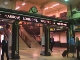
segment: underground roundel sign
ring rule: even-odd
[[[30,8],[29,12],[32,13],[38,13],[38,11],[36,7],[34,6]]]

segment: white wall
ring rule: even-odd
[[[48,14],[45,15],[50,16],[56,15],[54,16],[58,17],[60,16],[60,13],[67,12],[67,8],[62,8],[62,9],[54,11]]]
[[[75,38],[78,37],[80,41],[80,32],[76,32],[75,34]]]
[[[60,41],[62,43],[67,43],[67,39],[66,32],[54,32],[56,33],[51,33],[51,36],[53,36],[55,42]]]
[[[60,32],[60,42],[63,43],[67,43],[67,39],[66,32],[62,32],[61,34]]]

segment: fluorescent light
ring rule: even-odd
[[[47,7],[43,10],[46,10],[50,8],[52,8],[60,4],[58,3],[56,4],[55,4],[50,7]]]
[[[22,3],[22,6],[26,5],[24,4],[26,3]]]
[[[64,0],[67,1],[69,0]]]
[[[7,5],[9,3],[7,1],[3,3]]]
[[[51,6],[54,7],[60,4],[58,3]]]
[[[16,7],[15,11],[16,10],[20,8],[21,7]]]
[[[47,7],[43,10],[47,10],[49,8]]]

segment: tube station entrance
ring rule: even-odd
[[[12,59],[19,59],[20,58],[19,53],[19,22],[22,21],[28,22],[39,23],[43,24],[43,28],[45,36],[45,50],[44,48],[45,51],[44,56],[50,56],[51,55],[50,50],[50,28],[53,28],[51,27],[55,28],[55,25],[57,27],[58,26],[64,28],[62,29],[66,29],[67,37],[67,51],[69,47],[68,46],[68,37],[69,39],[68,34],[68,28],[70,25],[70,24],[69,20],[63,20],[55,18],[45,16],[37,14],[28,13],[28,12],[17,11],[9,9],[0,8],[0,18],[5,20],[6,19],[12,21],[11,23],[12,25],[12,42],[11,40],[12,45],[12,49],[11,50],[12,54],[11,55]]]

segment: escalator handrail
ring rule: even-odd
[[[36,36],[37,36],[37,34],[31,30],[32,29],[26,28],[29,30]],[[41,39],[40,36],[39,38]],[[24,27],[24,26],[23,25],[23,27]]]
[[[33,42],[29,39],[28,38],[20,29],[19,31],[19,35],[28,46],[29,47],[31,48],[31,42]],[[22,36],[22,35],[26,37],[25,40]],[[21,33],[21,34],[20,35],[20,33]],[[26,40],[26,38],[27,38],[27,39]]]

